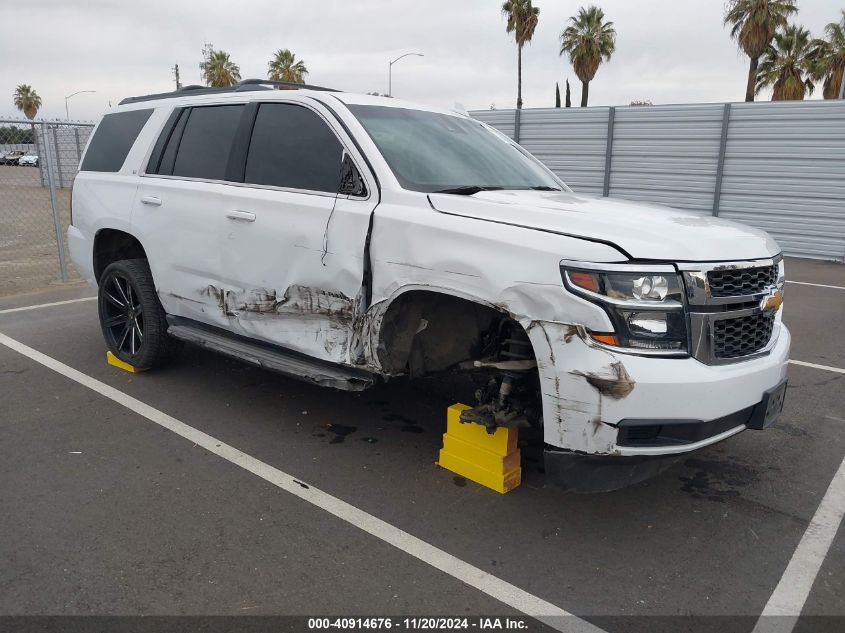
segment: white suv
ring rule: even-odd
[[[76,268],[99,289],[99,315],[108,350],[132,365],[151,368],[167,360],[177,340],[190,342],[304,380],[346,390],[362,390],[387,377],[470,370],[479,376],[477,400],[462,418],[489,426],[530,426],[543,434],[547,476],[570,491],[608,490],[639,481],[665,468],[677,456],[727,438],[747,428],[764,428],[776,418],[783,404],[790,336],[781,321],[784,268],[778,245],[765,233],[739,224],[670,209],[577,194],[511,139],[466,115],[384,98],[292,85],[272,91],[263,80],[247,80],[230,89],[191,89],[127,99],[101,119],[83,156],[72,194],[73,219],[67,235]]]

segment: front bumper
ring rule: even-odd
[[[774,423],[783,408],[786,380],[766,392],[760,402],[755,405],[719,419],[707,421],[693,420],[624,420],[618,426],[618,442],[637,445],[641,452],[635,455],[586,455],[547,447],[544,453],[546,480],[566,490],[578,493],[607,492],[638,483],[655,476],[673,464],[686,453],[716,443],[747,429],[763,429]],[[670,446],[677,451],[669,454],[664,450]]]
[[[745,429],[751,422],[752,414],[767,393],[786,379],[790,342],[789,330],[778,319],[774,344],[766,355],[727,365],[706,365],[693,358],[659,358],[620,354],[592,346],[571,332],[573,326],[544,322],[528,329],[538,360],[544,412],[544,441],[549,449],[568,453],[612,457],[646,457],[674,455],[698,449],[726,438]],[[654,442],[651,446],[631,441],[634,426],[652,427],[673,425],[676,442]],[[551,350],[547,357],[543,357],[544,350]]]

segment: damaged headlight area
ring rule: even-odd
[[[669,265],[601,264],[566,262],[560,267],[564,283],[569,291],[600,305],[607,313],[614,327],[614,332],[589,332],[590,337],[596,342],[636,353],[667,355],[687,355],[687,321],[684,305],[682,280],[674,267]]]

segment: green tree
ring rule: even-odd
[[[567,77],[566,83],[565,98],[565,107],[567,108],[571,108],[571,94],[570,85]]]
[[[203,78],[207,85],[211,87],[229,87],[241,80],[239,66],[230,60],[230,55],[224,51],[209,48],[206,53],[206,57],[200,65]]]
[[[16,87],[14,94],[14,106],[24,114],[28,119],[33,120],[42,104],[41,98],[30,85],[21,84]]]
[[[731,25],[731,37],[737,41],[740,49],[750,58],[745,100],[749,102],[754,101],[755,90],[758,74],[759,59],[767,50],[778,29],[786,27],[788,17],[797,11],[795,0],[728,0],[724,17],[724,25]]]
[[[34,141],[34,135],[32,130],[14,126],[0,126],[0,139],[3,143],[14,144],[32,144]]]
[[[838,22],[831,22],[825,28],[825,38],[814,41],[813,56],[816,64],[813,74],[813,78],[818,81],[823,81],[823,98],[828,99],[835,99],[839,96],[845,70],[845,10],[842,10],[842,19]]]
[[[555,107],[560,109],[561,105],[561,98],[559,86],[558,82],[556,82],[555,93]]]
[[[609,61],[615,49],[616,33],[612,22],[605,22],[605,13],[595,5],[585,8],[581,7],[577,15],[570,17],[570,24],[560,35],[561,44],[560,55],[567,54],[576,74],[582,83],[581,107],[587,107],[589,94],[589,83],[594,77],[602,61]]]
[[[757,78],[756,89],[757,94],[769,86],[773,89],[772,100],[803,100],[806,94],[812,95],[814,88],[811,76],[816,67],[816,59],[814,53],[814,42],[808,29],[795,25],[789,25],[782,31],[776,34],[760,61]]]
[[[523,46],[531,41],[538,22],[539,14],[539,9],[533,6],[531,0],[506,0],[502,6],[502,12],[507,18],[506,33],[513,33],[518,49],[518,85],[517,108],[522,109],[522,52]]]
[[[307,68],[302,60],[297,61],[294,53],[287,49],[279,49],[275,54],[273,58],[268,65],[268,78],[275,81],[284,81],[302,84],[308,72]]]

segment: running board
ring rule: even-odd
[[[203,326],[181,318],[168,317],[168,334],[174,338],[209,349],[236,359],[294,378],[319,385],[347,391],[361,391],[373,385],[376,378],[375,374],[363,370],[318,360],[275,346],[253,341],[222,331]]]

